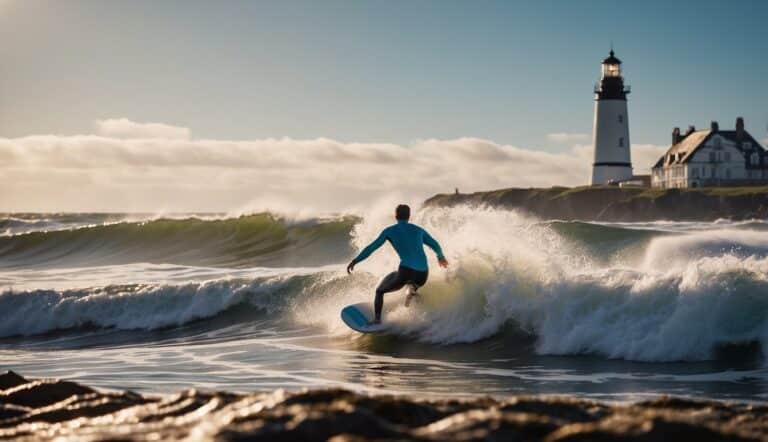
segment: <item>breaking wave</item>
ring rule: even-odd
[[[460,208],[423,210],[416,221],[440,239],[452,264],[447,273],[434,269],[416,308],[404,308],[400,294],[387,295],[384,314],[392,332],[408,339],[437,344],[474,343],[513,329],[536,338],[533,350],[540,354],[589,354],[640,361],[684,361],[712,359],[717,346],[756,342],[768,346],[768,235],[757,220],[751,226],[716,224],[708,230],[675,226],[633,226],[533,220],[512,212]],[[267,214],[220,220],[155,220],[1,238],[0,253],[4,264],[59,261],[65,255],[114,263],[148,261],[273,268],[273,273],[246,278],[223,275],[199,281],[110,285],[80,289],[8,291],[0,293],[0,336],[30,335],[86,326],[147,330],[177,326],[222,315],[239,306],[252,307],[282,326],[318,327],[345,339],[354,336],[339,320],[339,311],[345,305],[370,299],[378,278],[398,264],[393,253],[379,253],[359,265],[354,276],[347,276],[340,264],[375,235],[387,221],[384,215],[361,219],[330,220],[293,224]],[[301,270],[284,265],[295,253],[303,256]]]

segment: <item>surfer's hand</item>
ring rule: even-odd
[[[447,268],[449,264],[447,260],[448,259],[443,258],[438,260],[439,265],[443,268]]]
[[[348,266],[347,265],[347,270],[348,274],[351,274],[354,269],[355,265],[355,263],[354,262],[350,262]]]

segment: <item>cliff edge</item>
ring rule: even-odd
[[[615,186],[583,186],[571,188],[563,187],[541,188],[513,188],[467,194],[439,194],[425,200],[425,206],[446,207],[465,205],[519,210],[540,218],[547,219],[621,222],[638,222],[664,220],[675,221],[713,221],[719,219],[739,220],[768,218],[768,186],[683,189],[656,189],[633,187],[620,188]]]

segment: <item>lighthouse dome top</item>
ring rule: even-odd
[[[610,50],[609,57],[604,59],[601,65],[602,77],[603,79],[610,78],[616,78],[621,77],[621,61],[615,57],[613,49]]]
[[[615,65],[623,63],[619,60],[619,59],[615,57],[614,52],[615,51],[611,50],[608,57],[603,60],[602,64],[610,64]]]

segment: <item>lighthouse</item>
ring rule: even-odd
[[[599,185],[629,180],[633,177],[631,162],[627,107],[627,96],[630,92],[629,87],[625,87],[621,71],[621,61],[615,57],[612,48],[609,56],[603,60],[601,67],[601,80],[595,87],[595,107],[593,132],[594,156],[592,179],[591,185]]]

